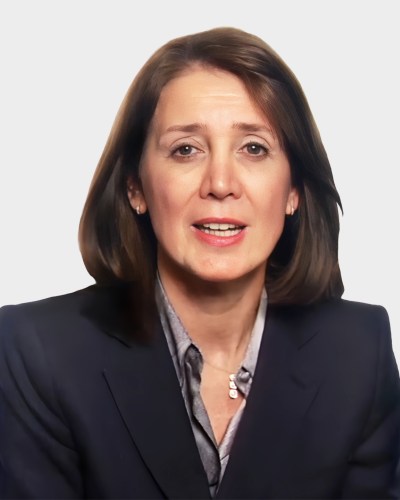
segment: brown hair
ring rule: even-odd
[[[270,303],[289,304],[308,304],[324,299],[341,296],[343,288],[338,261],[338,241],[339,227],[338,208],[341,204],[326,153],[303,91],[294,74],[273,50],[258,37],[234,28],[217,28],[172,40],[156,51],[139,72],[129,89],[119,111],[94,176],[81,218],[79,233],[80,248],[86,268],[99,284],[119,284],[135,282],[140,293],[143,311],[153,296],[156,264],[156,241],[148,215],[137,216],[133,211],[127,198],[127,181],[130,176],[139,182],[139,165],[149,126],[163,87],[195,62],[230,72],[242,80],[251,96],[268,118],[291,165],[292,182],[300,192],[300,206],[294,217],[287,217],[282,235],[268,262],[266,286]]]

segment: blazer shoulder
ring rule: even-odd
[[[363,349],[374,351],[381,342],[391,344],[390,324],[387,311],[383,306],[340,299],[331,299],[321,302],[304,306],[297,306],[271,307],[270,312],[279,322],[283,328],[293,332],[292,336],[300,346],[317,333],[318,344],[323,343],[334,349],[344,346],[353,346],[356,350],[359,345]]]
[[[120,304],[127,294],[129,287],[125,285],[103,286],[94,284],[84,288],[68,293],[23,303],[6,305],[0,307],[0,326],[3,318],[14,317],[12,318],[25,317],[36,320],[56,318],[59,320],[64,316],[78,315],[82,312],[107,308],[115,307]]]
[[[4,330],[4,326],[10,323],[17,323],[21,321],[28,320],[35,321],[43,319],[50,319],[56,316],[59,321],[62,317],[74,315],[79,312],[81,308],[94,294],[95,284],[85,288],[61,295],[49,297],[38,300],[22,303],[5,305],[0,308],[0,335]]]
[[[71,321],[72,317],[77,316],[86,296],[90,293],[91,286],[83,289],[57,296],[50,297],[34,301],[16,304],[2,306],[0,309],[0,341],[1,349],[4,350],[8,346],[25,345],[27,337],[32,337],[32,332],[37,326],[44,325],[62,324]]]
[[[59,351],[71,348],[77,344],[81,345],[85,344],[88,348],[105,336],[98,333],[106,333],[126,344],[131,342],[124,331],[129,331],[130,323],[126,323],[126,311],[133,311],[130,293],[132,289],[132,284],[103,286],[94,285],[66,294],[14,305],[3,306],[0,310],[0,349],[21,347],[25,352],[32,338],[37,337],[48,346],[53,346],[55,350]]]
[[[326,301],[328,307],[336,308],[345,312],[353,313],[358,314],[381,314],[386,312],[386,309],[381,305],[368,303],[340,298],[341,299],[334,299]]]
[[[368,352],[373,353],[385,346],[390,347],[392,343],[389,316],[384,306],[341,299],[334,299],[318,306],[315,315],[317,328],[326,334],[323,336],[327,342],[339,346],[348,346],[350,350],[352,345],[354,348],[354,353]]]
[[[388,314],[384,306],[348,300],[339,298],[340,299],[331,299],[309,305],[279,306],[272,305],[273,313],[281,318],[290,319],[295,325],[304,324],[310,327],[331,324],[336,326],[339,322],[343,325],[349,323],[357,324],[360,326],[375,326],[383,321],[388,321]]]
[[[350,325],[363,327],[368,330],[372,328],[375,329],[380,326],[389,326],[389,319],[387,311],[382,305],[379,305],[343,299],[336,299],[328,301],[324,304],[321,305],[321,311],[324,315],[335,323],[341,321]]]

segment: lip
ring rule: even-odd
[[[233,225],[246,227],[246,225],[244,222],[237,219],[228,218],[208,217],[210,218],[205,218],[198,220],[193,223],[193,227],[195,225],[202,225],[208,223],[231,224]]]
[[[247,226],[241,221],[236,219],[226,218],[217,218],[213,217],[211,218],[205,218],[198,220],[192,224],[191,228],[194,232],[195,236],[202,242],[214,247],[226,247],[238,244],[243,241],[246,235],[247,231]],[[208,223],[229,224],[243,227],[242,228],[241,231],[237,234],[229,236],[220,236],[212,234],[208,234],[202,231],[196,226],[206,224]]]

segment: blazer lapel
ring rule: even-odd
[[[155,479],[166,496],[172,498],[209,498],[208,484],[187,414],[178,381],[165,339],[160,329],[151,346],[134,349],[132,353],[132,364],[129,370],[108,370],[104,374],[119,410],[136,446]]]
[[[305,353],[308,346],[317,332],[317,328],[310,327],[301,313],[297,314],[295,308],[280,308],[269,306],[265,326],[264,333],[252,386],[230,455],[229,461],[217,495],[220,498],[269,498],[282,491],[282,485],[292,473],[296,473],[297,461],[292,459],[293,451],[299,446],[300,433],[304,415],[308,412],[318,392],[318,383]]]
[[[105,369],[103,374],[122,418],[143,460],[166,497],[173,498],[210,498],[207,479],[198,451],[187,413],[176,373],[160,323],[157,322],[154,334],[151,339],[138,341],[127,334],[126,326],[122,327],[112,317],[117,313],[109,306],[106,320],[102,309],[101,323],[108,333],[125,344],[128,352],[124,362],[117,366],[111,366]],[[93,317],[93,306],[85,311]]]

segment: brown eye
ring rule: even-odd
[[[179,156],[187,156],[191,155],[194,151],[194,149],[196,149],[189,145],[181,145],[183,146],[179,146],[174,152],[174,154],[176,154]]]
[[[177,161],[188,161],[195,160],[203,151],[199,148],[187,143],[182,143],[171,150],[170,156]]]
[[[250,155],[259,156],[264,155],[268,153],[267,149],[263,146],[259,144],[255,143],[250,143],[245,146],[246,152],[250,154]]]

